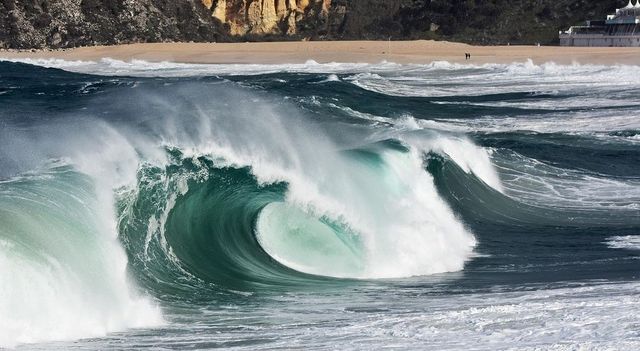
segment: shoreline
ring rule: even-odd
[[[148,43],[85,47],[50,50],[0,50],[0,59],[62,59],[70,61],[97,61],[103,58],[110,58],[123,61],[140,60],[155,62],[169,61],[179,63],[208,64],[271,64],[304,63],[311,60],[321,63],[337,62],[342,63],[378,63],[384,61],[402,64],[424,64],[436,61],[446,61],[454,63],[473,63],[477,64],[525,62],[530,60],[537,64],[552,62],[560,64],[594,64],[613,65],[617,64],[640,65],[640,48],[624,47],[571,47],[549,46],[477,46],[452,42],[420,40],[416,41],[308,41],[284,42],[218,43]],[[465,53],[471,53],[471,60],[465,60]]]

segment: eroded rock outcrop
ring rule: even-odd
[[[228,26],[231,35],[243,35],[247,34],[262,35],[294,35],[299,33],[298,27],[300,22],[310,22],[328,19],[331,9],[331,0],[206,0],[202,0],[203,5],[212,12],[212,16]]]

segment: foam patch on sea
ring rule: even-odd
[[[608,238],[605,244],[607,244],[610,248],[619,249],[636,250],[640,250],[640,235],[629,235],[625,236],[616,236]]]

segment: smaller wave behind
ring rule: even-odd
[[[565,169],[507,150],[501,150],[494,153],[493,162],[500,171],[507,194],[523,202],[542,207],[587,211],[599,211],[606,213],[613,211],[636,213],[640,208],[640,184],[636,178],[616,178],[579,169]]]
[[[401,65],[392,71],[372,69],[364,72],[354,72],[344,80],[369,91],[397,97],[429,97],[472,96],[507,94],[518,92],[532,93],[537,92],[552,92],[556,94],[563,92],[578,92],[593,91],[597,87],[598,91],[618,90],[620,86],[619,82],[630,85],[638,84],[632,77],[638,74],[640,66],[615,65],[611,66],[581,64],[563,65],[550,62],[538,65],[529,60],[523,63],[473,65],[444,62],[435,62],[423,65]]]

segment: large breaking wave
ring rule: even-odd
[[[344,130],[341,142],[332,137],[321,123],[314,122],[287,103],[274,104],[271,97],[239,90],[228,83],[212,81],[204,92],[201,84],[178,83],[170,87],[136,90],[135,94],[117,92],[93,102],[120,101],[109,113],[117,117],[107,123],[90,109],[77,114],[62,114],[31,121],[28,129],[21,128],[22,121],[9,124],[2,134],[5,168],[1,214],[4,225],[1,231],[3,258],[2,285],[12,287],[2,291],[2,345],[90,336],[124,328],[162,324],[159,309],[147,298],[141,297],[127,275],[127,261],[115,238],[123,244],[136,280],[158,297],[202,290],[223,291],[320,283],[330,278],[396,278],[462,270],[477,241],[440,196],[425,163],[428,152],[452,156],[468,172],[482,177],[499,190],[501,185],[485,151],[464,138],[442,134],[406,135],[399,133],[362,142],[357,131]],[[40,312],[19,310],[14,306],[28,306]]]

